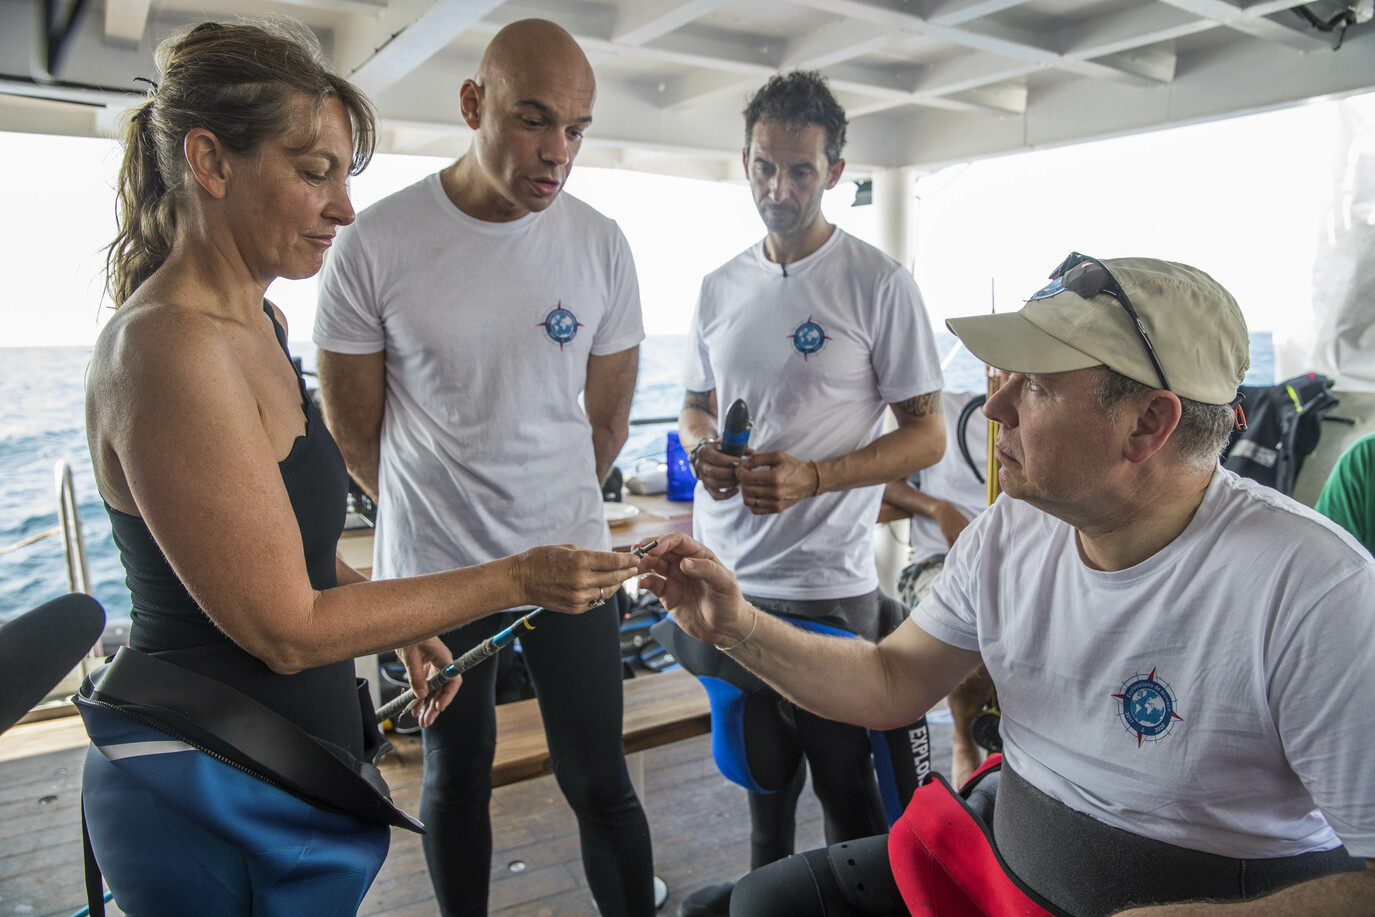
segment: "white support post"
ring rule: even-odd
[[[913,209],[915,178],[915,169],[904,167],[876,171],[873,176],[873,205],[876,209],[878,247],[906,267],[911,268],[913,252]],[[897,595],[897,579],[908,560],[908,521],[900,520],[876,526],[873,532],[875,556],[881,588],[889,595]],[[891,416],[885,411],[884,430],[890,430],[895,426]]]
[[[916,171],[909,167],[877,170],[873,176],[873,205],[876,211],[879,238],[877,244],[887,254],[904,265],[910,267],[913,253],[913,206]]]

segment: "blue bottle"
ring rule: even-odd
[[[696,479],[691,469],[687,453],[682,446],[677,432],[668,432],[667,437],[666,461],[667,465],[667,499],[673,501],[692,502]]]

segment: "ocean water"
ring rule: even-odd
[[[66,568],[60,537],[50,537],[10,550],[16,543],[58,526],[54,465],[59,460],[70,462],[82,522],[91,588],[112,622],[128,619],[130,603],[120,562],[111,540],[108,521],[95,485],[85,438],[83,410],[85,373],[90,355],[89,348],[0,348],[0,472],[4,508],[0,519],[0,622],[68,591]],[[644,342],[632,418],[676,418],[684,392],[678,380],[685,337],[655,335]],[[616,464],[628,475],[663,461],[668,423],[634,426]],[[961,348],[945,370],[947,390],[982,391],[985,386],[983,365]],[[1254,386],[1274,383],[1273,347],[1270,333],[1256,333],[1252,339],[1252,366],[1246,381]],[[937,334],[937,351],[944,360],[957,342],[951,334]],[[314,367],[313,345],[292,345],[308,370]]]

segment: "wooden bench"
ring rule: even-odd
[[[655,674],[644,674],[624,682],[623,740],[628,757],[651,748],[710,733],[709,705],[704,689],[696,678],[681,669]],[[493,786],[502,786],[553,773],[537,701],[531,699],[497,706],[498,741],[493,769]],[[0,744],[0,763],[55,751],[84,747],[88,742],[80,717],[73,716],[12,728]]]
[[[684,670],[680,669],[656,674],[644,674],[624,682],[623,740],[633,780],[637,783],[637,791],[642,790],[637,774],[642,768],[637,752],[708,733],[710,726],[708,698],[699,681]],[[496,707],[498,737],[492,776],[494,786],[501,786],[553,773],[541,717],[536,699],[529,699]]]

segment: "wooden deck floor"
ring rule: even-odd
[[[79,814],[79,788],[86,743],[78,720],[69,718],[17,727],[0,736],[0,917],[70,917],[84,902]],[[651,826],[657,874],[667,882],[671,896],[662,913],[672,915],[682,897],[700,886],[737,879],[748,863],[748,821],[743,790],[722,778],[711,759],[709,735],[644,751],[644,803]],[[596,914],[583,874],[574,819],[551,776],[496,789],[493,800],[494,849],[490,911],[496,917],[592,917]],[[436,911],[417,835],[395,831],[390,855],[359,914],[392,917],[431,917]],[[418,740],[397,736],[402,756],[385,761],[383,769],[398,801],[407,811],[416,812],[421,772]],[[819,808],[811,792],[805,793],[798,814],[797,849],[803,850],[823,842]],[[932,725],[934,763],[944,772],[949,762],[949,726]]]

